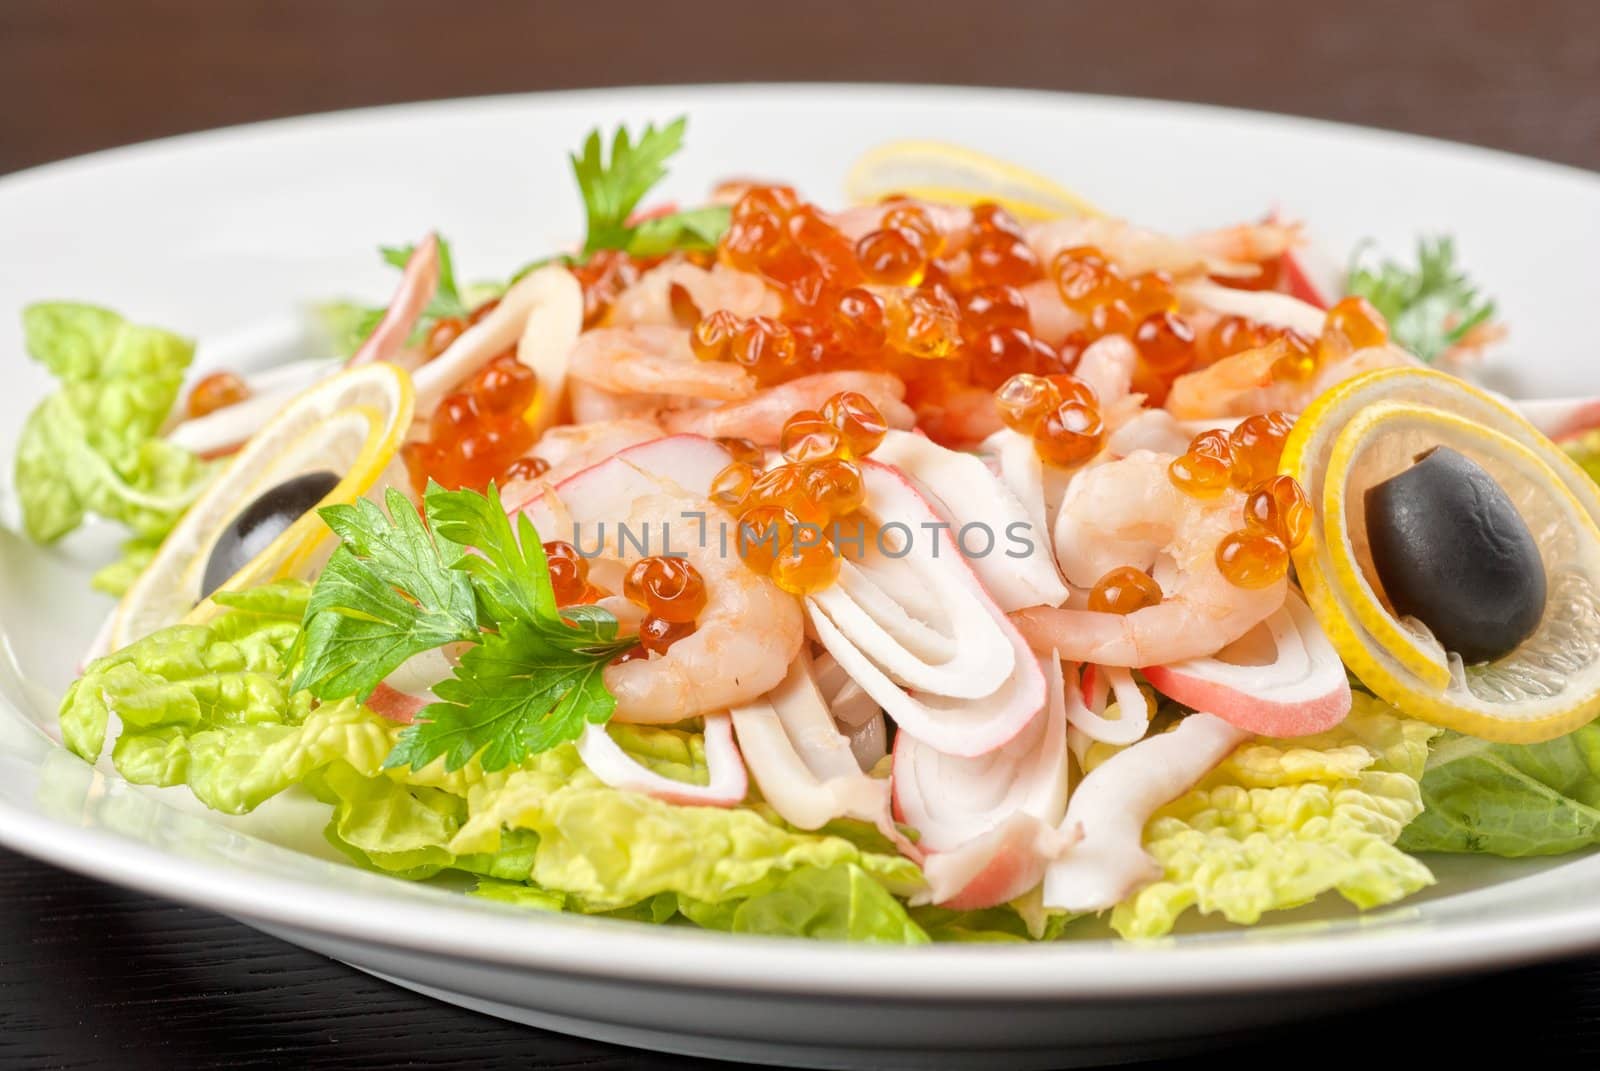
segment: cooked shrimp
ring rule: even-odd
[[[631,488],[619,491],[626,496],[606,518],[574,518],[607,538],[606,553],[614,557],[638,556],[636,539],[658,553],[666,546],[685,555],[704,581],[708,600],[692,634],[674,643],[662,655],[608,666],[603,682],[618,701],[614,717],[621,722],[668,724],[725,710],[755,700],[780,684],[804,643],[804,617],[799,600],[745,566],[739,556],[720,544],[720,532],[733,532],[735,521],[717,506],[688,494],[667,491],[663,483],[661,493],[632,498]],[[622,548],[612,522],[624,516],[629,546]]]
[[[1102,414],[1109,429],[1104,452],[1108,459],[1122,458],[1141,450],[1174,455],[1184,453],[1191,439],[1191,433],[1182,427],[1171,413],[1162,409],[1141,408],[1123,417],[1121,413]]]
[[[1278,358],[1289,352],[1280,340],[1268,345],[1224,357],[1208,367],[1179,377],[1173,382],[1165,408],[1180,420],[1206,420],[1246,416],[1275,409],[1296,414],[1304,409],[1316,396],[1342,381],[1367,371],[1417,364],[1418,360],[1394,345],[1371,347],[1325,363],[1310,380],[1276,379],[1272,369]]]
[[[1253,276],[1260,271],[1255,262],[1263,257],[1239,255],[1272,248],[1284,240],[1278,224],[1247,225],[1181,239],[1136,227],[1124,220],[1104,217],[1078,217],[1053,220],[1028,226],[1026,238],[1042,263],[1049,265],[1060,252],[1078,246],[1094,246],[1129,275],[1159,270],[1180,278],[1207,275]]]
[[[501,488],[503,500],[509,503],[524,501],[532,497],[540,485],[552,485],[631,446],[662,437],[663,433],[658,425],[646,419],[624,418],[554,427],[539,438],[527,452],[527,456],[538,457],[551,467],[537,479],[511,481]]]
[[[1138,351],[1128,339],[1120,335],[1106,335],[1084,349],[1073,374],[1095,390],[1102,408],[1128,396],[1131,390],[1133,376],[1139,357]]]
[[[618,421],[628,419],[653,420],[656,414],[668,408],[669,396],[650,394],[623,394],[607,391],[583,382],[573,381],[568,388],[568,400],[573,421],[578,424]]]
[[[1028,306],[1031,333],[1043,341],[1053,346],[1058,345],[1074,332],[1086,326],[1086,318],[1066,306],[1054,280],[1047,278],[1028,283],[1021,289]]]
[[[1207,255],[1222,260],[1255,264],[1281,256],[1301,243],[1299,224],[1288,224],[1270,220],[1261,223],[1241,224],[1192,234],[1185,239],[1187,244]]]
[[[1194,420],[1247,415],[1282,407],[1274,402],[1290,393],[1289,386],[1304,388],[1303,384],[1275,384],[1273,368],[1277,361],[1288,354],[1287,346],[1279,339],[1267,345],[1242,351],[1223,358],[1203,369],[1181,375],[1174,380],[1165,403],[1165,408],[1180,420]],[[1289,405],[1289,411],[1298,411],[1299,405]]]
[[[884,216],[892,210],[914,204],[926,212],[937,228],[946,235],[956,235],[970,228],[972,217],[971,209],[961,206],[921,201],[894,201],[855,206],[831,216],[833,224],[850,239],[856,240],[881,227]]]
[[[938,443],[949,445],[974,444],[986,439],[1004,426],[994,402],[994,391],[979,387],[966,387],[946,394],[933,401],[923,402],[916,410],[917,427]]]
[[[1358,350],[1343,359],[1326,364],[1314,379],[1298,405],[1292,410],[1282,406],[1287,411],[1299,411],[1313,398],[1343,381],[1366,372],[1390,368],[1420,365],[1420,360],[1399,347],[1392,345],[1383,345]]]
[[[672,261],[648,271],[620,295],[609,311],[606,323],[612,326],[690,326],[682,320],[683,311],[692,319],[717,310],[726,310],[742,317],[761,315],[776,316],[782,312],[781,297],[757,275],[740,271],[719,263],[708,269],[681,261]],[[684,310],[674,300],[673,289],[677,287],[692,309]]]
[[[756,381],[740,366],[726,362],[697,360],[689,347],[688,332],[680,328],[650,325],[628,328],[597,328],[584,333],[570,352],[568,374],[574,380],[614,394],[658,394],[727,401],[746,399],[756,391]]]
[[[1240,526],[1244,494],[1230,489],[1212,501],[1201,501],[1179,492],[1167,476],[1171,455],[1140,451],[1082,472],[1069,487],[1057,517],[1053,542],[1064,577],[1078,589],[1089,588],[1110,569],[1127,565],[1152,571],[1164,594],[1161,603],[1124,615],[1077,609],[1031,608],[1013,616],[1035,650],[1058,649],[1063,660],[1139,668],[1208,655],[1242,636],[1284,603],[1286,580],[1255,590],[1234,586],[1221,573],[1215,561],[1216,547],[1225,535]]]
[[[828,398],[842,390],[862,393],[875,404],[892,428],[909,429],[915,424],[915,414],[903,401],[906,387],[898,378],[888,373],[859,371],[839,371],[807,375],[762,391],[748,399],[719,407],[682,410],[660,414],[662,425],[669,434],[689,433],[713,437],[729,436],[747,438],[761,444],[777,444],[786,420],[800,409],[820,409]]]

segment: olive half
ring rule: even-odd
[[[1470,664],[1492,660],[1509,653],[1533,633],[1542,618],[1547,596],[1546,574],[1536,540],[1505,491],[1484,468],[1455,450],[1439,446],[1418,456],[1414,466],[1366,490],[1364,501],[1368,539],[1378,579],[1397,613],[1422,621],[1445,647]]]
[[[224,528],[214,544],[203,575],[201,596],[207,598],[302,516],[317,505],[340,481],[333,472],[317,471],[300,475],[277,485],[257,497]]]

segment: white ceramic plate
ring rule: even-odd
[[[7,455],[23,416],[49,382],[20,352],[15,314],[28,301],[65,296],[95,301],[202,338],[202,362],[232,362],[301,345],[295,311],[328,295],[383,296],[392,279],[373,251],[436,227],[453,239],[467,275],[492,276],[575,238],[581,221],[564,155],[592,127],[690,114],[689,148],[675,164],[667,191],[689,199],[726,174],[784,176],[823,201],[837,200],[845,167],[861,150],[892,137],[933,137],[965,143],[1057,176],[1113,212],[1175,230],[1248,219],[1276,206],[1308,220],[1315,240],[1342,255],[1365,237],[1407,255],[1417,233],[1450,232],[1515,333],[1492,374],[1507,389],[1548,394],[1600,391],[1590,340],[1597,289],[1591,251],[1600,246],[1600,179],[1588,173],[1438,142],[1299,120],[1190,106],[984,90],[742,86],[565,94],[400,107],[265,124],[118,150],[0,179],[0,369],[8,388],[0,394],[0,514],[13,528],[0,530],[0,842],[78,871],[215,909],[440,998],[538,1025],[621,1042],[717,1056],[819,1064],[1051,1066],[1174,1051],[1313,1012],[1381,999],[1396,988],[1600,945],[1600,857],[1520,865],[1473,859],[1440,862],[1441,886],[1410,902],[1365,916],[1330,903],[1248,931],[1217,929],[1138,947],[1098,939],[1046,946],[877,949],[743,939],[584,918],[530,914],[333,863],[319,846],[319,817],[282,804],[243,822],[207,814],[181,793],[139,790],[70,756],[53,742],[54,706],[107,603],[86,589],[86,572],[113,544],[103,531],[44,552],[15,537]]]

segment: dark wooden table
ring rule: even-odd
[[[1313,12],[1279,0],[1212,0],[1208,3],[885,2],[552,4],[518,0],[477,4],[414,0],[233,0],[229,2],[0,0],[0,172],[154,136],[283,115],[402,100],[610,84],[748,80],[908,81],[1011,85],[1208,101],[1412,130],[1600,169],[1600,42],[1593,0],[1446,3],[1332,2]],[[199,1066],[681,1068],[695,1065],[519,1028],[419,998],[212,914],[125,892],[0,851],[0,1066]],[[1600,1053],[1600,959],[1588,958],[1501,975],[1233,1051],[1230,1058],[1276,1062],[1313,1050],[1346,1060],[1465,1062],[1505,1039],[1544,1063]]]

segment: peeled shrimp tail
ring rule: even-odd
[[[662,426],[670,433],[696,434],[708,437],[742,437],[761,444],[774,444],[779,441],[784,423],[798,410],[820,409],[829,397],[841,391],[857,391],[873,402],[892,428],[908,429],[915,425],[916,415],[904,402],[905,384],[888,372],[840,371],[806,375],[765,390],[746,400],[718,407],[661,413]]]
[[[724,402],[748,398],[757,391],[754,379],[739,365],[727,362],[697,360],[690,348],[688,331],[675,327],[643,326],[632,328],[597,328],[584,333],[569,355],[568,374],[572,379],[614,394],[643,394],[670,395]]]
[[[1208,612],[1174,600],[1122,615],[1085,610],[1036,607],[1014,613],[1011,618],[1034,651],[1058,650],[1065,660],[1135,668],[1207,656],[1238,640],[1282,605],[1287,593],[1287,582],[1281,580],[1265,588],[1253,590],[1240,589],[1235,603]]]

